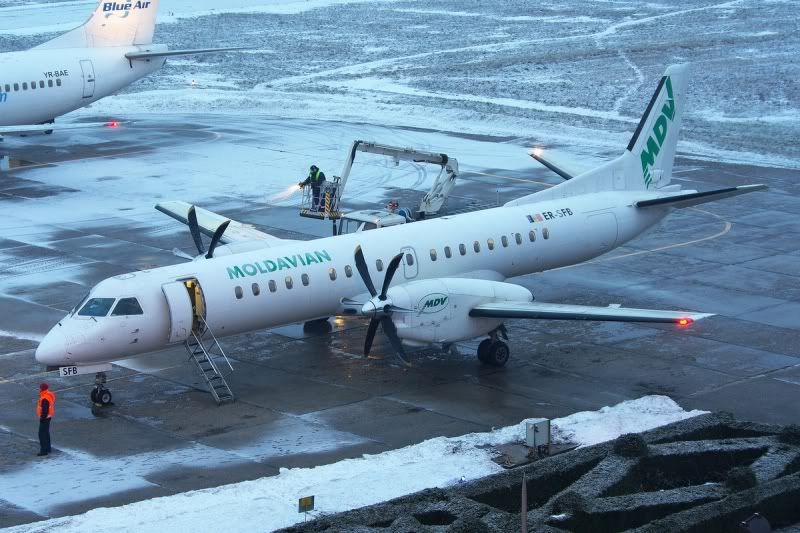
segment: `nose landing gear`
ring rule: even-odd
[[[507,344],[498,338],[502,336],[505,340],[509,340],[505,326],[501,324],[499,327],[489,333],[489,339],[486,339],[479,344],[477,355],[480,362],[486,365],[501,367],[506,364],[510,356],[510,350]]]
[[[112,393],[104,386],[107,380],[105,372],[97,372],[95,378],[95,386],[92,390],[90,396],[92,402],[97,405],[106,406],[112,403]]]

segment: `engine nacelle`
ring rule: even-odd
[[[503,323],[504,319],[494,318],[474,318],[469,316],[470,309],[480,304],[506,301],[523,302],[533,301],[533,296],[529,290],[523,287],[507,283],[482,280],[451,278],[442,278],[406,283],[389,289],[388,296],[395,306],[412,310],[412,312],[394,312],[391,317],[397,328],[398,337],[412,344],[449,343],[476,337],[488,333]]]

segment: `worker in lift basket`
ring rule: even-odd
[[[38,435],[40,443],[40,452],[37,456],[47,456],[51,451],[51,445],[49,429],[50,422],[54,414],[55,395],[50,391],[47,383],[41,383],[39,398],[37,405],[37,414],[39,418],[39,430]]]
[[[309,184],[312,188],[312,210],[317,211],[320,209],[320,191],[322,184],[326,179],[324,173],[320,171],[316,165],[311,165],[308,177],[302,182],[298,184],[301,188]]]

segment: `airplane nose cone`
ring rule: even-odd
[[[35,354],[35,358],[37,362],[50,366],[57,366],[66,364],[66,352],[67,340],[64,334],[56,329],[53,329],[46,335],[37,348]]]

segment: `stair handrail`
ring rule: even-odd
[[[204,318],[200,315],[198,315],[199,320],[201,321],[204,327],[203,332],[204,333],[207,331],[211,336],[213,340],[213,344],[216,344],[217,348],[232,372],[234,369],[231,363],[220,344],[213,333],[213,332]],[[211,359],[210,354],[206,354],[210,361]],[[217,373],[221,375],[218,371]]]

